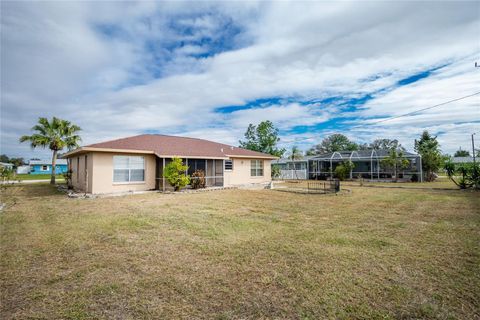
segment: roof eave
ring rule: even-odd
[[[78,154],[81,154],[89,152],[101,152],[120,153],[125,153],[146,154],[154,154],[154,152],[150,150],[125,149],[102,148],[93,147],[81,147],[74,150],[68,152],[63,155],[62,158],[68,158]]]
[[[260,155],[231,155],[227,154],[226,156],[230,158],[244,158],[261,159],[268,159],[272,160],[279,159],[279,157],[277,157],[269,155],[264,155],[266,156]]]
[[[174,155],[164,155],[155,153],[156,156],[160,158],[175,158],[173,157],[192,159],[211,159],[228,160],[229,158],[225,156],[192,156],[178,155],[180,154]]]

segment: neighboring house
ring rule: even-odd
[[[0,162],[0,167],[2,168],[13,169],[14,165],[12,163],[8,163]]]
[[[335,168],[344,161],[352,161],[354,167],[349,174],[350,178],[363,178],[375,180],[386,179],[392,178],[393,173],[391,169],[386,169],[381,164],[382,160],[389,156],[389,150],[363,150],[359,151],[342,151],[306,157],[301,160],[297,160],[281,159],[277,162],[273,161],[272,165],[278,165],[281,170],[289,170],[288,175],[290,178],[292,173],[294,164],[297,171],[298,180],[304,175],[301,172],[308,172],[308,179],[325,179],[334,177]],[[422,175],[421,156],[410,152],[404,152],[404,156],[409,162],[408,168],[398,169],[398,178],[403,179],[410,179],[415,175],[419,181],[423,180]]]
[[[63,157],[67,159],[69,167],[72,171],[72,184],[75,190],[94,194],[149,190],[172,190],[163,176],[163,168],[175,157],[181,158],[188,167],[186,174],[190,175],[199,168],[205,172],[207,186],[231,186],[251,184],[263,184],[271,182],[271,160],[278,159],[274,156],[201,139],[173,136],[149,134],[136,136],[89,145],[66,153]]]
[[[51,174],[52,172],[52,162],[50,161],[36,160],[30,160],[29,163],[30,171],[29,173],[33,175],[40,174]],[[64,159],[57,159],[55,172],[57,173],[55,174],[61,174],[65,172],[67,172],[68,168],[67,165],[67,161]]]
[[[473,158],[472,156],[469,156],[465,157],[452,157],[452,163],[458,164],[469,163],[473,163]]]
[[[30,172],[30,166],[28,165],[24,165],[17,167],[16,172],[18,174],[29,174]]]
[[[280,171],[279,174],[278,179],[307,179],[308,173],[308,160],[314,156],[306,156],[301,159],[294,160],[286,158],[278,159],[272,161],[272,167],[278,167]]]

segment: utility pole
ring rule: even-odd
[[[476,157],[475,150],[474,137],[475,133],[474,132],[471,136],[472,142],[473,159],[474,167],[476,164]]]

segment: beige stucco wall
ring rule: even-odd
[[[263,160],[264,170],[263,176],[257,177],[251,177],[251,160],[255,159],[239,158],[232,158],[233,162],[233,171],[225,171],[224,174],[225,186],[230,186],[251,184],[260,183],[267,183],[271,181],[271,160]]]
[[[89,154],[85,154],[70,158],[70,168],[72,171],[72,184],[75,190],[85,192],[91,192],[92,180],[91,169],[92,171],[92,157],[90,152]]]
[[[91,176],[92,176],[91,189],[91,193],[97,194],[108,193],[114,193],[132,191],[142,191],[155,189],[155,173],[156,159],[155,155],[147,154],[142,155],[138,154],[120,154],[95,152],[91,153],[93,160]],[[135,182],[123,183],[113,182],[113,158],[115,155],[130,156],[144,156],[145,160],[145,182]]]
[[[71,157],[72,183],[75,190],[85,192],[96,194],[117,193],[122,192],[151,190],[155,189],[156,162],[156,156],[151,154],[142,154],[145,158],[145,182],[119,183],[113,183],[113,159],[114,155],[137,156],[140,154],[122,154],[103,152],[91,152],[79,156]],[[233,162],[233,171],[224,171],[224,178],[225,186],[234,186],[251,184],[266,183],[271,182],[271,160],[263,160],[264,175],[259,177],[252,177],[250,172],[251,168],[251,159],[247,158],[232,158]],[[78,164],[77,168],[77,158],[79,159]],[[84,160],[87,156],[87,161]]]

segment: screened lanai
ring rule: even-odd
[[[229,165],[230,160],[220,159],[211,159],[189,158],[182,159],[183,164],[188,166],[188,170],[184,173],[190,177],[196,170],[202,170],[205,174],[206,187],[220,186],[224,186],[224,167]],[[173,160],[170,158],[163,158],[157,157],[156,166],[156,189],[161,190],[174,190],[172,188],[163,176],[163,168]]]
[[[350,179],[359,178],[363,178],[375,180],[390,179],[394,176],[394,169],[382,164],[382,160],[388,157],[390,150],[362,150],[360,151],[343,151],[324,154],[313,157],[308,160],[309,179],[322,179],[333,178],[336,167],[346,161],[350,161],[354,164],[354,168],[349,172]],[[421,156],[408,152],[403,152],[403,157],[408,160],[408,167],[397,169],[397,178],[406,180],[416,178],[422,182],[422,173]]]

